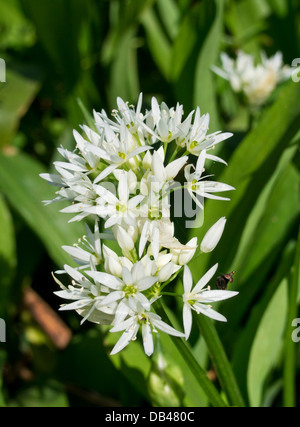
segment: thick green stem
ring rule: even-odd
[[[192,372],[203,390],[207,396],[212,406],[217,407],[226,407],[228,406],[221,397],[218,391],[214,385],[209,379],[205,371],[201,367],[198,363],[185,340],[177,337],[170,336],[174,343],[177,348],[189,366]],[[159,309],[159,313],[161,313],[165,320],[171,323],[160,301],[158,301]]]
[[[195,315],[195,319],[201,334],[205,340],[218,378],[230,404],[236,407],[245,407],[245,404],[231,366],[217,332],[211,320],[203,315]]]

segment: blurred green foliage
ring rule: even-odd
[[[300,6],[297,0],[26,0],[0,0],[0,57],[6,61],[6,82],[0,84],[0,315],[7,322],[7,343],[0,343],[0,406],[208,406],[208,401],[185,361],[168,336],[162,336],[158,353],[151,360],[145,356],[138,342],[132,344],[122,354],[109,358],[108,351],[115,338],[93,325],[80,326],[75,315],[64,314],[63,319],[73,333],[72,342],[63,350],[58,350],[23,302],[23,290],[29,287],[39,293],[56,312],[60,302],[52,295],[55,288],[50,272],[70,261],[60,246],[74,243],[85,232],[81,224],[67,224],[66,216],[58,214],[58,205],[42,206],[42,200],[53,198],[54,191],[39,178],[39,174],[50,169],[58,146],[73,148],[72,129],[89,120],[87,112],[114,109],[117,95],[133,104],[142,90],[146,107],[154,96],[171,106],[181,102],[187,113],[199,105],[203,113],[211,113],[211,130],[233,131],[235,135],[219,149],[229,165],[226,169],[211,164],[211,172],[220,180],[236,187],[230,203],[210,201],[206,204],[204,228],[190,232],[200,238],[220,216],[228,216],[226,231],[215,253],[203,256],[202,263],[192,263],[193,277],[199,277],[215,262],[219,262],[220,273],[237,270],[233,287],[240,292],[239,299],[221,306],[230,323],[217,326],[247,404],[253,406],[299,406],[300,346],[291,341],[291,320],[299,315],[299,246],[298,233],[300,213],[299,192],[300,157],[300,84],[288,82],[278,89],[269,102],[252,123],[250,113],[228,86],[211,72],[210,67],[218,62],[222,50],[232,54],[240,48],[257,56],[262,49],[270,55],[281,49],[288,65],[300,54]],[[211,370],[211,364],[205,344],[195,331],[192,338],[192,351],[204,369]],[[158,357],[164,357],[165,372],[159,372]],[[175,325],[181,318],[170,313]]]

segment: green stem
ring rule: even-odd
[[[201,387],[207,396],[212,406],[217,407],[227,407],[228,405],[224,402],[215,386],[209,379],[205,371],[201,367],[198,363],[185,340],[174,336],[169,336],[172,340],[182,356],[189,366],[191,371],[194,375]],[[159,311],[166,320],[171,323],[160,301],[156,301],[159,306]]]
[[[175,280],[180,273],[181,272],[183,271],[183,267],[181,267],[170,279],[161,286],[160,291],[162,291],[167,285]]]
[[[164,144],[164,155],[166,156],[167,151],[168,147],[168,143],[166,141]]]
[[[177,146],[172,155],[169,161],[170,164],[175,158],[178,153],[182,148],[179,146]]]
[[[297,316],[297,307],[298,285],[300,278],[300,229],[299,231],[298,240],[295,259],[294,266],[291,276],[289,290],[289,307],[285,345],[285,352],[283,376],[284,387],[283,388],[283,395],[284,407],[296,407],[296,385],[295,381],[296,375],[296,346],[292,339],[292,322]]]
[[[195,319],[201,333],[207,345],[217,376],[230,404],[236,407],[245,407],[245,404],[229,361],[226,354],[217,332],[211,320],[202,315],[195,315]]]
[[[177,294],[172,292],[160,292],[160,295],[163,295],[177,297],[182,298],[182,295]]]

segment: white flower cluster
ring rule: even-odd
[[[293,70],[291,67],[284,65],[282,53],[278,51],[273,57],[268,58],[264,52],[261,53],[261,63],[256,65],[253,55],[246,54],[242,51],[238,51],[236,60],[232,59],[225,53],[221,53],[222,68],[214,66],[212,68],[214,72],[223,78],[229,81],[234,91],[238,93],[243,93],[251,107],[261,107],[267,100],[278,84],[290,78]]]
[[[171,219],[170,193],[184,189],[203,210],[203,198],[229,200],[214,194],[234,189],[228,185],[208,180],[203,175],[206,159],[226,163],[210,153],[214,146],[233,135],[219,132],[208,134],[209,114],[201,116],[199,108],[183,120],[183,107],[170,108],[164,103],[159,105],[156,98],[152,99],[151,111],[142,112],[142,95],[140,95],[136,109],[118,98],[118,109],[113,111],[113,119],[109,118],[105,112],[94,113],[95,128],[81,127],[81,134],[74,130],[74,137],[77,144],[74,151],[58,148],[65,161],[53,163],[58,174],[46,174],[40,175],[51,184],[59,187],[55,201],[69,201],[69,206],[60,211],[74,215],[71,221],[85,220],[87,233],[74,247],[62,247],[79,266],[75,268],[65,265],[63,271],[56,272],[55,280],[62,289],[55,294],[69,302],[60,310],[75,310],[86,321],[112,326],[111,332],[125,331],[113,349],[112,354],[119,352],[133,340],[141,328],[145,353],[150,356],[153,352],[153,332],[160,330],[168,334],[188,339],[191,329],[191,309],[220,321],[227,320],[211,308],[211,303],[235,296],[236,292],[203,289],[218,269],[216,265],[201,279],[193,290],[191,273],[187,265],[195,255],[198,245],[196,237],[184,245],[174,236],[174,225]],[[179,332],[165,322],[154,311],[156,301],[166,295],[177,295],[167,288],[184,269],[184,287],[182,293],[184,333]],[[225,227],[226,219],[222,217],[208,232],[201,243],[199,253],[212,251],[218,243]],[[65,286],[56,276],[63,273],[71,277],[71,285]],[[175,179],[183,168],[186,182],[176,187]],[[188,164],[191,155],[198,156],[197,162]]]

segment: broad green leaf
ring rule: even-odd
[[[260,253],[257,249],[254,240],[256,240],[257,228],[267,209],[269,212],[267,222],[272,215],[273,218],[273,213],[268,209],[269,205],[270,194],[275,191],[275,198],[276,196],[276,189],[273,188],[280,183],[280,173],[284,179],[285,174],[284,169],[289,169],[290,165],[298,150],[297,146],[292,146],[286,150],[285,150],[273,175],[259,196],[256,203],[249,216],[243,232],[237,252],[231,265],[240,265],[243,263],[248,266],[247,259],[249,251],[255,251],[255,257],[258,261],[260,257]],[[293,187],[293,180],[297,181],[297,177],[295,173],[293,173],[289,182]],[[292,204],[290,198],[288,204]],[[251,275],[251,267],[249,270]],[[278,201],[280,204],[279,198]]]
[[[171,47],[169,42],[162,29],[158,19],[155,14],[153,10],[148,9],[141,15],[141,22],[145,29],[147,37],[148,44],[153,58],[164,77],[168,80],[169,74],[170,63],[171,57]]]
[[[230,2],[229,6],[229,10],[226,15],[227,23],[235,36],[240,39],[247,37],[248,34],[258,29],[262,29],[264,25],[264,21],[270,14],[270,8],[267,0],[243,0],[238,2]]]
[[[123,373],[127,378],[145,397],[149,398],[148,392],[144,382],[149,377],[151,368],[151,358],[145,355],[142,345],[139,341],[132,342],[121,352],[111,357],[111,360],[118,369],[122,369]],[[183,406],[207,406],[207,398],[186,362],[168,335],[160,332],[159,339],[164,352],[164,356],[168,364],[173,362],[179,371],[183,373],[184,379],[184,389]],[[105,341],[111,349],[121,335],[119,334],[108,334]],[[197,359],[201,361],[203,357],[198,355]]]
[[[271,299],[276,291],[282,280],[282,277],[287,277],[294,258],[295,248],[295,242],[290,242],[282,251],[280,262],[277,267],[267,285],[263,284],[265,290],[255,305],[251,307],[251,312],[247,318],[247,322],[243,325],[242,329],[238,326],[240,332],[235,339],[235,344],[233,352],[232,360],[234,372],[241,388],[245,395],[247,395],[247,371],[250,353],[254,338],[262,317]],[[232,341],[232,333],[231,335],[228,330],[228,337],[225,336],[226,330],[222,338]],[[227,308],[225,304],[223,308]],[[231,310],[231,316],[233,313]]]
[[[285,17],[287,15],[288,11],[288,2],[285,0],[268,0],[268,2],[270,6],[275,12],[275,13],[281,17]]]
[[[140,354],[138,351],[138,359],[134,354],[128,366],[124,359],[120,359],[117,354],[115,358],[110,358],[107,349],[104,345],[108,344],[104,335],[96,325],[93,325],[86,330],[85,326],[80,326],[79,333],[75,335],[69,346],[58,356],[56,374],[60,382],[72,385],[70,391],[72,395],[72,389],[81,391],[84,397],[84,390],[89,390],[98,393],[103,400],[103,406],[107,405],[112,406],[116,401],[125,405],[139,405],[141,400],[148,397],[146,391],[146,383],[143,374],[140,370],[141,363],[139,361]],[[134,360],[136,362],[137,368],[135,368]],[[112,334],[109,334],[108,340]],[[135,389],[136,384],[137,392]]]
[[[116,103],[116,99],[118,96],[127,101],[133,102],[133,101],[137,100],[139,92],[139,87],[137,65],[137,59],[136,46],[137,42],[136,38],[135,29],[131,29],[124,34],[122,39],[119,44],[116,54],[111,66],[111,79],[109,91],[110,106],[113,108]]]
[[[211,117],[210,126],[210,131],[213,132],[219,130],[219,124],[218,113],[214,83],[214,77],[210,67],[215,64],[216,64],[220,48],[223,26],[224,0],[215,1],[216,7],[216,13],[214,22],[205,40],[200,52],[196,68],[194,90],[194,106],[199,106],[203,114],[204,113],[209,112]]]
[[[176,37],[178,30],[178,25],[180,17],[180,13],[178,9],[178,7],[175,1],[176,0],[157,0],[157,5],[162,22],[163,22],[167,32],[169,36],[172,40]]]
[[[109,17],[110,21],[109,30],[105,40],[101,49],[101,60],[104,65],[110,64],[113,59],[115,59],[117,50],[118,50],[124,36],[128,31],[132,31],[138,24],[141,16],[147,9],[152,7],[154,0],[145,0],[141,2],[137,2],[136,0],[129,0],[125,2],[121,1],[110,1],[110,8]]]
[[[289,279],[289,302],[285,344],[284,365],[284,407],[297,407],[296,372],[296,344],[293,339],[294,327],[294,319],[297,319],[298,309],[298,303],[297,299],[300,283],[300,229],[299,229],[297,242],[296,253]]]
[[[1,273],[0,278],[0,317],[4,317],[3,313],[6,313],[7,308],[8,304],[8,299],[9,291],[12,280],[13,275],[16,267],[16,255],[15,238],[11,215],[7,206],[1,194],[0,195],[0,231],[1,229],[0,238],[0,269]]]
[[[23,7],[27,16],[35,26],[37,35],[37,39],[53,64],[53,70],[63,75],[67,89],[73,88],[78,78],[81,69],[78,45],[82,21],[85,16],[85,8],[83,3],[79,0],[44,0],[42,3],[35,0],[22,0]],[[65,30],[67,27],[67,37]]]
[[[12,402],[8,406],[15,407],[69,407],[68,397],[61,384],[59,384],[54,381],[49,381],[48,383],[46,382],[41,386],[38,385],[30,387],[19,392]]]
[[[189,366],[183,356],[179,351],[169,336],[165,334],[161,334],[160,337],[167,358],[170,358],[170,360],[174,360],[179,370],[183,373],[184,379],[184,389],[185,395],[183,401],[183,405],[186,407],[203,407],[207,406],[208,402],[207,397],[200,386],[194,375],[191,371]],[[203,354],[194,356],[200,364],[203,359]]]
[[[3,379],[2,381],[3,373],[3,368],[7,358],[6,352],[2,349],[0,351],[0,407],[5,407],[6,405],[3,393]]]
[[[237,265],[240,270],[238,278],[240,284],[244,284],[246,288],[250,281],[255,283],[247,292],[247,305],[251,304],[251,302],[271,267],[281,250],[281,245],[289,236],[290,230],[300,213],[300,207],[298,201],[297,191],[300,181],[299,175],[295,168],[289,164],[278,177],[270,195],[265,211],[253,234],[246,254],[242,261]],[[239,315],[241,317],[243,311],[241,308]]]
[[[231,185],[237,190],[230,193],[231,202],[207,201],[205,207],[205,217],[210,219],[206,225],[207,229],[220,218],[226,216],[228,221],[220,243],[211,255],[203,256],[201,265],[191,262],[192,270],[199,276],[204,273],[213,262],[219,261],[222,272],[230,268],[240,241],[248,217],[261,192],[273,174],[283,153],[289,142],[299,129],[300,107],[299,99],[300,95],[300,85],[290,83],[281,91],[278,101],[266,111],[261,120],[254,130],[246,136],[236,149],[224,173],[217,177],[218,181]],[[192,235],[197,234],[193,231]]]
[[[19,125],[20,119],[24,116],[38,91],[41,84],[36,80],[27,76],[27,75],[7,69],[6,76],[6,83],[0,83],[0,147],[9,144]]]
[[[159,337],[156,338],[155,352],[152,358],[152,365],[148,380],[148,389],[152,402],[153,406],[168,407],[182,407],[185,393],[184,390],[184,375],[172,358],[161,345]]]
[[[177,36],[174,41],[172,48],[170,68],[170,78],[174,81],[176,81],[180,75],[194,48],[197,40],[197,28],[196,24],[197,14],[195,14],[195,10],[192,9],[184,16],[179,28]]]
[[[264,385],[268,376],[278,360],[279,354],[282,346],[283,336],[286,324],[287,309],[288,305],[287,288],[287,280],[283,280],[280,286],[271,300],[269,305],[261,321],[251,350],[248,371],[248,389],[250,405],[254,407],[260,406],[262,402]]]
[[[275,284],[272,289],[278,284],[283,274],[287,275],[290,259],[290,251],[285,254],[282,248],[292,235],[292,229],[298,218],[300,211],[297,194],[297,190],[299,183],[299,175],[295,168],[289,164],[279,174],[267,199],[265,209],[252,234],[249,239],[249,244],[243,258],[239,263],[235,263],[233,269],[237,270],[234,287],[240,291],[238,307],[233,301],[228,301],[222,308],[223,314],[230,319],[231,328],[237,332],[246,313],[252,312],[245,326],[246,333],[240,337],[242,344],[238,343],[235,361],[239,367],[239,379],[244,379],[241,371],[245,368],[248,352],[248,348],[253,338],[253,331],[259,321],[263,309],[270,296],[266,282],[271,277],[276,279]],[[226,326],[219,326],[222,335],[226,341],[232,333]],[[277,266],[277,258],[285,259],[285,264]],[[281,274],[278,278],[276,269],[280,267]],[[245,353],[244,357],[240,359],[240,355]],[[259,301],[255,300],[259,294]]]
[[[149,401],[149,396],[147,386],[147,379],[150,373],[151,367],[151,359],[145,355],[142,345],[139,341],[133,341],[121,352],[109,358],[114,365],[140,393],[145,398]],[[105,342],[108,347],[112,349],[122,334],[111,334],[109,333],[106,338]]]
[[[39,174],[45,173],[44,167],[35,160],[24,154],[20,153],[19,154],[8,156],[0,153],[0,189],[14,208],[40,238],[43,242],[50,255],[59,267],[65,263],[70,263],[70,258],[61,248],[61,246],[74,244],[84,233],[84,228],[82,224],[68,224],[69,216],[59,213],[60,205],[56,204],[52,204],[45,207],[41,201],[54,199],[55,187],[52,187],[39,177]]]
[[[0,19],[1,30],[0,37],[0,48],[9,48],[18,49],[22,47],[26,47],[32,45],[35,39],[35,33],[33,28],[31,24],[25,18],[23,14],[18,0],[12,0],[8,2],[2,1],[0,7],[1,8]]]

